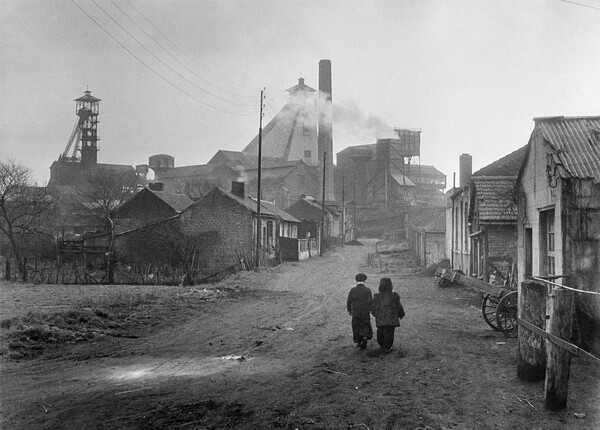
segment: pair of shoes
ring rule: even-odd
[[[362,349],[366,349],[367,345],[367,338],[365,337],[364,336],[360,344],[360,348]]]
[[[394,347],[390,347],[390,348],[385,349],[386,354],[387,353],[392,352],[393,348]]]

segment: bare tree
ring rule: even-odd
[[[40,232],[40,222],[42,214],[49,209],[51,201],[44,187],[36,187],[32,180],[30,170],[15,160],[10,159],[6,161],[0,161],[0,232],[7,238],[12,255],[17,261],[21,260],[22,254],[21,249],[25,235]]]
[[[75,187],[78,197],[76,205],[80,211],[84,212],[102,222],[107,229],[111,228],[112,222],[112,212],[119,206],[130,198],[136,192],[136,175],[132,172],[115,172],[109,169],[101,168],[94,168],[85,174],[81,183]]]
[[[109,283],[113,283],[113,247],[115,232],[115,227],[112,215],[114,210],[130,198],[136,192],[137,177],[134,172],[116,172],[109,169],[96,167],[92,169],[85,174],[81,183],[76,188],[78,198],[76,204],[78,210],[87,214],[96,219],[102,223],[105,231],[109,232],[109,239],[107,259],[108,259],[108,277]]]

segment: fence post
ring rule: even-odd
[[[517,376],[521,380],[529,382],[536,382],[544,380],[546,369],[546,354],[545,341],[543,337],[533,332],[522,326],[518,326]],[[529,280],[521,283],[521,287],[518,297],[518,318],[545,330],[546,298],[547,300],[547,286]]]
[[[10,281],[11,279],[11,267],[10,260],[7,259],[6,262],[6,268],[5,277],[7,281]]]
[[[545,408],[551,410],[558,410],[566,408],[571,355],[569,351],[549,341],[546,341],[547,357],[547,367],[545,383]],[[549,316],[547,327],[547,332],[564,340],[569,341],[571,336],[572,328],[573,302],[573,295],[571,291],[557,287],[553,287],[548,302],[549,306],[548,310]]]

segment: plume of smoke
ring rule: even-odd
[[[381,117],[374,115],[368,115],[364,114],[353,100],[334,103],[333,112],[333,119],[336,141],[360,143],[374,143],[378,138],[393,137],[397,137],[393,130]]]

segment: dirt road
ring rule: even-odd
[[[373,246],[345,246],[318,258],[255,272],[242,272],[212,288],[221,294],[217,300],[197,300],[192,288],[172,288],[174,299],[168,302],[173,314],[160,323],[148,317],[148,325],[137,325],[132,336],[70,346],[62,354],[25,361],[13,361],[3,357],[0,428],[9,429],[314,429],[600,429],[600,372],[594,365],[579,359],[573,359],[568,410],[556,414],[543,410],[543,383],[526,384],[515,378],[516,341],[490,330],[482,319],[477,294],[460,288],[439,289],[432,278],[402,275],[396,266],[366,267],[367,253],[375,251]],[[383,355],[372,341],[365,351],[355,348],[351,340],[350,319],[345,309],[345,300],[356,271],[368,273],[367,285],[376,292],[379,277],[390,276],[408,314],[396,334],[395,351]],[[11,294],[4,296],[3,310],[11,309]]]

